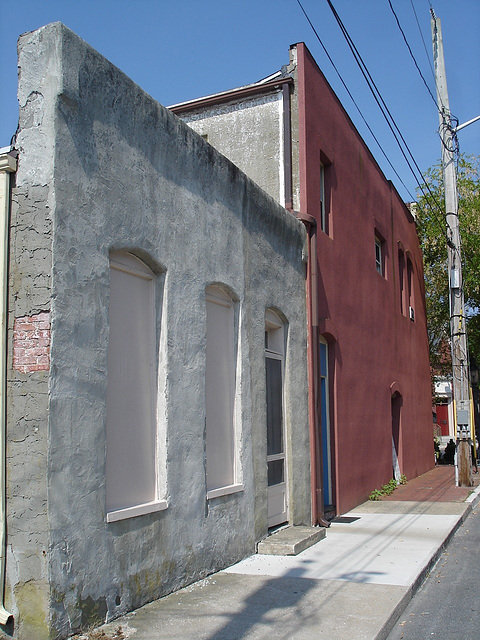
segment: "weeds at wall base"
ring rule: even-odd
[[[402,474],[398,483],[393,477],[387,484],[382,485],[381,489],[376,489],[372,491],[369,495],[369,500],[374,501],[380,500],[383,496],[387,496],[392,494],[395,489],[400,485],[404,485],[407,484],[407,480],[406,476]]]

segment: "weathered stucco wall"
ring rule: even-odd
[[[27,606],[16,596],[28,553],[39,557],[29,568],[32,589],[40,580],[50,588],[32,625],[44,615],[59,636],[120,614],[238,560],[255,549],[255,543],[267,533],[266,417],[264,345],[265,309],[278,308],[288,321],[288,345],[285,363],[285,413],[290,479],[290,523],[310,523],[308,415],[307,408],[304,231],[300,223],[218,152],[63,25],[57,23],[20,38],[22,120],[18,139],[20,154],[12,233],[12,318],[49,310],[51,314],[50,371],[15,372],[10,386],[12,414],[9,420],[9,580],[14,610],[21,621]],[[164,447],[160,477],[167,510],[107,524],[105,509],[105,447],[109,282],[109,252],[125,249],[141,258],[164,283],[157,328],[161,353],[158,360],[159,440]],[[239,323],[240,385],[237,433],[244,491],[207,501],[205,477],[205,286],[220,282],[236,295]],[[41,534],[39,543],[31,546],[32,520],[19,511],[23,494],[35,500]],[[26,467],[37,480],[36,487],[22,484]],[[48,541],[46,501],[48,495]]]
[[[59,58],[50,55],[51,42],[41,31],[22,39],[19,48],[19,83],[18,98],[20,107],[19,128],[15,146],[19,152],[18,167],[12,195],[9,300],[9,363],[7,405],[8,424],[7,435],[7,515],[8,521],[6,606],[15,616],[15,630],[19,637],[44,639],[48,637],[48,529],[47,506],[48,414],[49,366],[35,367],[31,357],[39,340],[31,338],[31,331],[37,329],[39,317],[48,325],[51,301],[52,232],[54,203],[53,182],[54,159],[52,141],[46,134],[53,130],[55,115],[55,97],[58,91]]]
[[[283,103],[281,90],[265,96],[259,96],[228,104],[215,106],[209,109],[182,115],[181,118],[196,132],[207,137],[207,141],[250,176],[255,176],[255,181],[276,200],[283,203],[284,199],[283,134]]]
[[[414,221],[398,194],[385,177],[306,47],[301,43],[290,47],[289,65],[282,70],[292,78],[290,119],[292,150],[292,198],[294,208],[317,219],[318,318],[320,332],[329,345],[329,430],[331,442],[332,502],[338,513],[346,512],[366,499],[373,488],[380,486],[392,478],[392,388],[397,388],[403,397],[399,450],[401,472],[412,478],[430,469],[434,461],[431,414],[431,401],[422,259]],[[230,103],[224,106],[225,93],[171,107],[191,126],[214,137],[216,146],[273,196],[276,192],[275,161],[282,170],[282,163],[268,149],[282,147],[282,127],[258,107],[253,98],[240,89],[227,92]],[[410,256],[413,267],[414,308],[415,322],[410,321],[407,303],[400,309],[399,246]],[[380,277],[375,268],[375,232],[383,236],[386,272]],[[257,146],[255,163],[250,161],[251,148],[244,142],[246,130],[251,140],[268,140],[268,147]],[[324,201],[326,208],[326,229],[321,232],[321,162],[324,166]],[[279,95],[272,88],[271,101]],[[284,204],[283,192],[278,200]]]

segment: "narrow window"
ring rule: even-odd
[[[328,232],[327,227],[326,209],[325,194],[325,165],[322,163],[320,163],[320,222],[321,230],[326,233]]]
[[[214,490],[235,485],[235,434],[234,411],[235,377],[234,312],[234,305],[230,296],[217,286],[211,286],[206,289],[206,318],[207,324],[206,351],[206,472],[208,497],[215,497]]]
[[[408,307],[409,317],[412,322],[415,320],[414,306],[413,283],[413,266],[410,258],[407,258],[407,285]]]
[[[331,179],[333,167],[331,162],[324,153],[320,150],[319,169],[319,226],[322,231],[331,237],[332,236],[331,221]]]
[[[384,254],[384,242],[382,238],[377,234],[375,234],[375,261],[376,269],[379,274],[383,276],[385,275]]]
[[[398,254],[399,270],[399,286],[400,306],[400,310],[403,315],[407,314],[405,308],[406,307],[405,298],[405,259],[404,252],[400,249]]]
[[[155,276],[147,266],[136,257],[126,252],[117,252],[111,255],[110,266],[109,336],[107,373],[108,377],[106,402],[107,408],[106,433],[106,498],[107,522],[165,508],[166,504],[158,502],[157,475],[157,436],[155,390],[156,350]]]

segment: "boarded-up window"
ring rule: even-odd
[[[206,354],[206,464],[207,490],[209,491],[235,484],[235,435],[234,412],[235,376],[234,337],[234,306],[231,297],[217,286],[211,286],[206,289],[206,311],[207,321]]]
[[[155,276],[145,264],[131,254],[120,252],[111,255],[110,268],[110,285],[108,366],[106,446],[106,502],[107,512],[149,503],[157,499],[156,445],[155,391]]]

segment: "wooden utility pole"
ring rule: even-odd
[[[460,232],[459,227],[457,185],[455,159],[455,130],[452,124],[448,97],[440,20],[431,8],[431,19],[433,46],[433,53],[441,138],[442,142],[442,157],[445,197],[447,232],[449,285],[453,399],[455,404],[456,440],[457,447],[456,458],[456,486],[473,486],[471,456],[470,406],[469,389],[469,372],[466,330],[466,320],[464,312],[464,295],[462,275]]]

